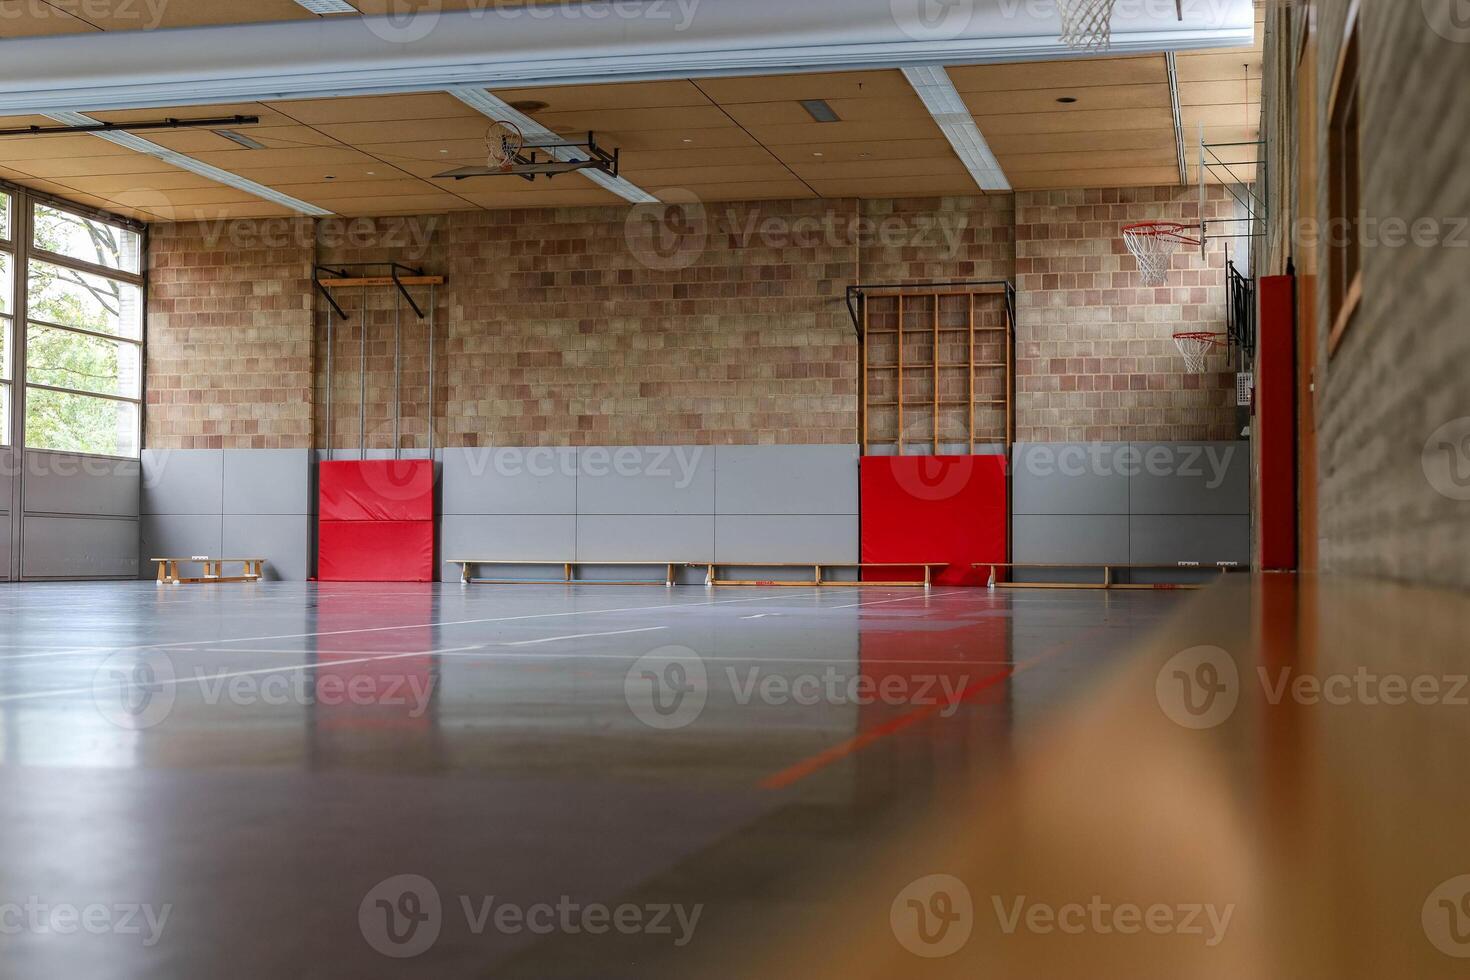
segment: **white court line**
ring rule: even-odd
[[[829,609],[843,609],[863,607],[894,602],[907,601],[920,598],[925,599],[966,594],[969,590],[940,593],[933,593],[927,592],[920,595],[910,595],[897,598],[870,602],[861,602],[845,605],[823,607]]]
[[[238,677],[268,674],[301,672],[327,667],[426,656],[435,651],[416,651],[409,653],[391,654],[379,656],[282,666],[208,675],[147,682],[147,686],[174,687],[193,682],[203,684]],[[57,689],[13,695],[0,695],[0,703],[88,693],[95,693],[95,684],[84,688]],[[438,653],[445,654],[473,648],[451,648]],[[136,687],[145,685],[129,682],[125,686]]]
[[[772,665],[789,664],[846,664],[861,669],[871,665],[940,665],[957,667],[980,666],[1010,666],[1014,661],[949,660],[867,659],[858,662],[850,658],[805,658],[702,655],[695,653],[699,660],[707,662],[751,663]],[[569,652],[559,653],[509,654],[482,652],[444,652],[444,656],[469,659],[513,661],[524,660],[615,660],[630,661],[640,659],[641,654],[598,654]]]
[[[121,652],[140,650],[196,647],[205,644],[215,645],[233,643],[346,635],[451,626],[470,625],[638,611],[663,611],[747,602],[819,596],[820,592],[793,595],[782,593],[737,599],[671,603],[655,606],[579,610],[557,613],[530,614],[517,616],[437,622],[306,633],[256,636],[207,640],[195,640],[113,647],[83,647],[1,657],[0,662],[51,656],[75,655],[96,652],[100,649]]]
[[[504,646],[516,647],[568,640],[573,640],[609,636],[613,636],[664,630],[669,627],[663,626],[651,627],[604,632],[558,636],[511,642],[506,642]]]

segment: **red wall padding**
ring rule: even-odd
[[[320,581],[351,582],[427,582],[434,579],[434,523],[430,521],[337,521],[321,520],[319,526],[318,577]]]
[[[973,570],[971,563],[1007,561],[1007,498],[1006,457],[1000,455],[863,457],[860,462],[862,562],[945,561],[952,564],[935,578],[935,583],[949,585],[985,585],[989,570]],[[866,579],[904,581],[921,579],[921,573],[894,574],[882,569],[864,573]]]
[[[430,460],[323,461],[319,469],[318,580],[342,582],[428,582],[436,580],[434,545],[434,468]]]
[[[427,460],[369,460],[322,462],[319,471],[319,513],[322,520],[351,521],[432,521],[434,517],[433,490],[433,464]]]
[[[1260,278],[1255,410],[1255,440],[1259,463],[1259,489],[1260,567],[1265,570],[1292,570],[1297,567],[1296,390],[1294,276],[1269,276]]]

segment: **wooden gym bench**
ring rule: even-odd
[[[677,582],[677,568],[704,568],[706,586],[841,587],[908,587],[931,588],[934,569],[949,567],[947,562],[873,563],[815,562],[790,563],[772,562],[604,561],[452,559],[448,563],[461,565],[461,582],[467,584],[555,584],[662,585],[672,588]],[[608,581],[579,579],[575,572],[582,567],[657,567],[665,569],[664,581]],[[827,578],[824,573],[833,569],[907,569],[922,572],[922,581],[843,581]],[[562,578],[517,579],[478,578],[473,575],[473,568],[484,565],[520,567],[529,566],[561,566]],[[735,568],[812,569],[811,580],[787,581],[756,579],[720,579],[719,572]]]
[[[1185,562],[1150,564],[1112,563],[1099,564],[1073,563],[1010,563],[982,562],[971,565],[978,570],[989,572],[988,587],[1015,589],[1082,589],[1105,590],[1198,590],[1202,585],[1190,583],[1122,583],[1115,580],[1115,571],[1148,570],[1154,571],[1165,570],[1190,572],[1213,571],[1223,575],[1235,572],[1248,572],[1250,567],[1234,562]],[[998,582],[997,569],[1036,570],[1100,571],[1101,582]]]
[[[263,579],[264,558],[214,558],[192,557],[188,558],[154,558],[150,560],[158,565],[157,584],[197,584],[231,582],[254,582]],[[195,563],[204,565],[204,575],[199,577],[184,577],[180,575],[179,565],[184,563]],[[242,574],[235,576],[225,576],[223,565],[237,563],[244,565]]]

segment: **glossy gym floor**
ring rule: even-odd
[[[5,977],[285,976],[309,960],[315,977],[488,975],[521,977],[778,976],[1453,976],[1460,913],[1454,881],[1470,870],[1464,752],[1470,711],[1451,688],[1466,615],[1462,598],[1383,585],[1316,587],[1269,576],[1192,592],[634,588],[281,585],[189,590],[141,584],[33,585],[0,589],[6,648],[0,652],[0,893],[12,897],[0,920]]]

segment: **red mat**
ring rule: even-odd
[[[937,585],[985,585],[989,571],[971,569],[972,562],[1006,562],[1008,526],[1006,458],[999,455],[947,456],[863,457],[860,462],[861,513],[861,558],[862,562],[946,561],[952,564],[933,579]],[[874,570],[863,577],[876,580],[911,581],[923,580],[920,572],[896,574],[888,570]]]
[[[366,461],[336,461],[320,463],[319,476],[318,580],[341,582],[428,582],[436,580],[435,544],[434,470],[431,460],[370,460]]]

